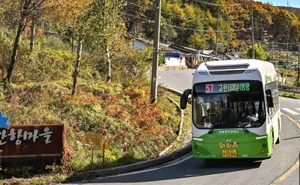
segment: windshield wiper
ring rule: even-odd
[[[217,124],[214,124],[210,129],[208,133],[208,134],[212,134],[212,133],[217,126]]]
[[[240,123],[240,124],[245,132],[248,133],[249,131],[243,123]]]

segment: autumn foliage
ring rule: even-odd
[[[64,153],[66,159],[63,167],[58,167],[57,171],[64,174],[93,169],[100,169],[127,164],[156,157],[177,138],[180,119],[179,109],[167,98],[169,92],[162,88],[158,88],[158,98],[155,104],[150,104],[150,91],[149,72],[152,60],[152,48],[137,50],[132,48],[132,40],[135,36],[151,40],[153,36],[153,22],[154,18],[153,1],[135,0],[131,1],[113,0],[100,1],[96,0],[0,0],[0,76],[4,79],[0,83],[0,109],[10,120],[10,124],[64,124],[67,129],[66,147]],[[229,47],[234,52],[245,52],[249,48],[251,39],[249,9],[249,3],[244,4],[245,0],[220,0],[208,1],[212,4],[217,3],[225,6],[213,6],[195,1],[174,1],[164,0],[162,4],[161,40],[166,43],[175,43],[200,49],[211,49],[220,43]],[[255,1],[253,5],[255,38],[265,47],[265,43],[272,41],[281,43],[287,41],[298,42],[300,33],[299,24],[299,18],[295,13]],[[102,150],[93,150],[84,143],[84,137],[86,132],[97,133],[102,136],[102,141],[109,144],[109,148],[104,154]],[[228,6],[239,2],[243,6]],[[82,47],[82,52],[75,52]],[[225,47],[219,50],[225,52]],[[71,93],[76,87],[76,93]]]

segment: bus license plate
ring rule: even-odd
[[[225,149],[227,150],[222,150],[222,157],[236,157],[237,156],[237,152],[236,149]]]

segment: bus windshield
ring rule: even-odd
[[[259,127],[265,123],[266,115],[265,105],[263,91],[263,84],[259,81],[217,81],[219,82],[198,83],[193,86],[192,102],[193,122],[196,127],[200,129],[221,128],[235,128],[240,127],[244,128]]]

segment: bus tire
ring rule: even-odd
[[[281,131],[280,124],[280,120],[278,120],[278,137],[276,141],[276,144],[279,144],[280,142],[280,129]]]
[[[280,142],[280,137],[279,135],[276,141],[276,144],[279,144]]]
[[[271,158],[274,152],[275,141],[273,131],[272,133],[272,139],[271,152],[269,158]]]

